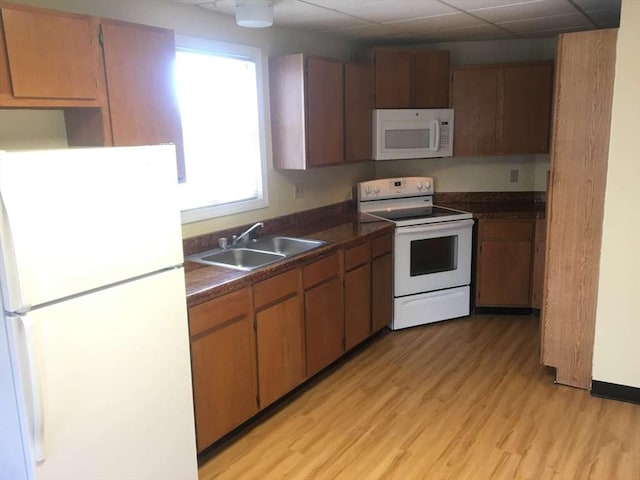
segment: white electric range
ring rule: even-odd
[[[395,223],[394,248],[394,313],[390,328],[394,330],[468,315],[470,311],[470,292],[473,218],[471,213],[433,205],[434,186],[432,177],[405,177],[373,180],[359,183],[357,190],[358,211]]]

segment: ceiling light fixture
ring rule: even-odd
[[[273,0],[236,0],[235,5],[235,16],[237,25],[242,27],[257,28],[262,28],[272,26],[273,22]]]

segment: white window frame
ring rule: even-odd
[[[248,59],[255,63],[258,110],[258,122],[260,157],[261,179],[258,186],[258,194],[257,198],[214,205],[205,205],[181,211],[181,219],[183,224],[196,222],[244,212],[268,208],[267,167],[267,152],[266,129],[265,87],[262,51],[258,48],[244,45],[221,42],[205,38],[182,35],[175,35],[176,50],[206,51],[226,56]],[[180,185],[181,192],[189,187],[189,173],[186,169],[186,182]]]

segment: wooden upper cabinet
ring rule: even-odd
[[[102,26],[104,58],[113,142],[114,146],[144,145],[166,143],[175,144],[178,161],[178,178],[184,178],[183,144],[181,122],[174,82],[175,43],[173,31],[164,29],[103,19]]]
[[[375,107],[380,109],[389,108],[410,108],[412,103],[411,98],[413,78],[412,73],[413,53],[409,50],[375,49],[373,53],[373,59],[375,74]]]
[[[553,62],[546,61],[517,64],[491,65],[460,67],[453,70],[451,99],[455,115],[454,155],[475,155],[533,153],[544,153],[549,151],[551,96],[553,69]]]
[[[447,108],[449,103],[449,52],[445,51],[395,49],[378,48],[373,50],[373,60],[375,75],[375,108],[383,109],[396,108]]]
[[[269,59],[273,158],[275,168],[283,169],[306,169],[312,167],[341,164],[344,160],[344,81],[343,64],[338,61],[295,54]]]
[[[498,112],[498,87],[499,69],[494,67],[478,67],[468,68],[464,67],[453,70],[452,83],[452,104],[455,114],[454,152],[455,156],[491,154],[496,152],[496,132]]]
[[[419,51],[414,51],[414,91],[413,108],[448,108],[449,104],[449,81],[450,77],[449,66],[449,51],[442,51],[423,50]]]
[[[549,146],[552,94],[553,64],[549,62],[535,64],[509,65],[503,68],[503,103],[501,128],[498,137],[500,143],[498,147],[499,151],[505,154],[516,153],[545,153],[549,151]]]
[[[343,64],[337,61],[314,58],[308,58],[306,74],[307,89],[306,94],[308,122],[308,161],[311,166],[319,166],[340,163],[344,161],[344,103]]]
[[[372,159],[372,120],[373,98],[373,72],[370,65],[348,64],[344,64],[344,85],[345,103],[344,108],[345,120],[344,124],[345,130],[345,162],[351,162],[367,161]]]
[[[100,106],[105,101],[104,82],[100,59],[99,33],[98,18],[26,7],[7,8],[3,6],[1,10],[2,28],[0,32],[0,106],[42,107],[89,106]]]

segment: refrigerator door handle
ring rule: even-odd
[[[33,454],[35,461],[39,463],[45,460],[43,444],[43,429],[44,421],[42,404],[39,385],[39,378],[32,337],[32,321],[30,315],[22,315],[18,316],[13,316],[22,324],[22,342],[26,355],[28,382],[31,399],[32,416],[33,424]],[[20,335],[15,336],[20,338]]]
[[[0,191],[0,271],[4,271],[6,281],[1,284],[4,304],[4,308],[9,312],[24,313],[30,309],[30,304],[24,297],[24,290],[18,270],[15,255],[15,250],[12,239],[13,240],[9,219],[5,205]]]

